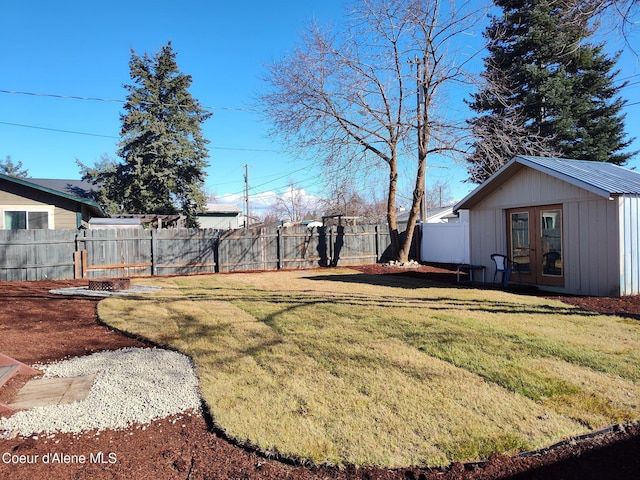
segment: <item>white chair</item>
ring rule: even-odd
[[[521,275],[518,263],[513,261],[505,255],[499,254],[492,254],[491,257],[495,264],[495,268],[493,282],[495,283],[497,274],[502,272],[502,284],[505,288],[507,286],[509,281],[510,275],[513,270],[517,271],[519,276],[519,283],[521,283]]]

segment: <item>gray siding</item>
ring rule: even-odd
[[[597,198],[568,205],[578,221],[569,229],[565,220],[565,240],[564,244],[565,258],[565,263],[574,267],[575,274],[571,271],[567,272],[565,288],[568,293],[585,295],[608,296],[616,296],[620,295],[618,228],[618,206],[616,201]]]
[[[620,267],[621,271],[620,292],[621,295],[635,295],[640,294],[640,196],[636,195],[624,195],[619,198],[620,218]]]

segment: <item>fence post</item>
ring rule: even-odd
[[[73,254],[74,264],[74,279],[80,279],[82,274],[81,269],[81,256],[79,248],[78,234],[76,232],[75,239],[75,246]]]
[[[151,275],[156,277],[157,273],[157,256],[158,252],[157,239],[157,232],[155,229],[151,229],[151,241],[150,239],[151,244],[150,249],[151,247]]]
[[[214,264],[214,273],[219,273],[220,271],[219,247],[221,234],[219,230],[215,230],[213,241],[213,246]]]
[[[79,279],[86,278],[87,272],[87,257],[86,244],[79,245],[84,242],[78,238],[81,236],[86,237],[86,231],[82,231],[75,234],[75,249],[73,254],[74,264],[74,279]]]
[[[277,244],[276,248],[277,254],[276,253],[277,259],[277,270],[282,269],[282,263],[283,265],[282,256],[282,229],[279,225],[277,228]]]
[[[333,225],[332,225],[330,226],[329,227],[329,243],[328,241],[329,247],[329,253],[328,257],[327,266],[334,266],[332,265],[333,259],[333,252],[334,248],[333,241]]]

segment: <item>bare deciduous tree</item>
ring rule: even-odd
[[[323,201],[322,209],[325,215],[342,215],[350,217],[357,217],[359,223],[378,223],[385,217],[386,207],[385,209],[386,201],[379,202],[380,198],[385,196],[384,192],[380,191],[377,187],[378,183],[369,178],[369,185],[373,185],[373,188],[369,188],[365,191],[361,188],[357,187],[353,177],[347,176],[333,176],[328,179],[329,197]]]
[[[451,205],[453,197],[450,185],[448,183],[437,180],[432,185],[426,192],[426,204],[427,208],[438,208]]]
[[[269,210],[269,214],[283,221],[298,222],[304,220],[313,219],[315,212],[315,206],[312,198],[307,195],[303,189],[297,188],[292,183],[284,194],[277,196],[271,205]]]
[[[382,165],[388,170],[387,204],[386,215],[390,229],[393,257],[401,261],[408,260],[409,250],[424,191],[424,178],[428,155],[448,151],[456,147],[452,133],[454,122],[449,122],[442,90],[451,83],[464,80],[463,68],[473,55],[456,51],[454,40],[468,33],[481,17],[480,12],[468,2],[458,5],[452,0],[360,0],[353,6],[344,29],[338,32],[326,31],[314,24],[309,28],[300,46],[287,57],[271,65],[265,79],[270,88],[260,99],[265,112],[274,124],[274,132],[290,142],[292,146],[305,150],[314,149],[326,165],[337,170],[371,168]],[[398,163],[403,158],[415,158],[416,168],[412,206],[406,233],[402,241],[396,223],[396,199],[399,174]]]
[[[586,21],[591,22],[596,26],[600,24],[605,19],[611,24],[616,26],[625,37],[634,25],[634,17],[640,4],[640,0],[558,0],[573,6],[568,12],[577,21]]]
[[[496,101],[500,108],[487,114],[473,119],[469,121],[474,142],[471,146],[472,152],[467,158],[469,164],[467,168],[469,175],[468,181],[479,184],[485,181],[511,159],[518,155],[556,156],[560,153],[552,148],[548,139],[533,133],[525,126],[525,118],[514,105],[515,92],[507,83],[506,77],[500,74],[500,70],[488,68],[482,74],[483,81],[482,91]]]

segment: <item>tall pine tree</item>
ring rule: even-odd
[[[0,173],[11,177],[20,178],[24,179],[29,177],[28,169],[24,169],[21,161],[14,163],[10,156],[7,156],[5,160],[0,162]]]
[[[140,58],[133,51],[130,63],[130,76],[134,83],[124,87],[129,91],[124,108],[126,112],[121,115],[122,127],[118,153],[124,163],[102,162],[92,169],[80,164],[84,177],[102,186],[101,197],[109,199],[110,211],[116,210],[120,213],[163,214],[185,214],[188,226],[197,226],[196,214],[204,207],[206,199],[203,189],[208,156],[207,143],[201,132],[201,125],[211,114],[205,111],[188,91],[193,78],[179,71],[172,45],[169,43],[151,59],[147,54]]]
[[[495,5],[503,9],[503,16],[494,16],[485,32],[489,54],[486,60],[483,76],[487,81],[487,87],[472,96],[470,107],[481,115],[470,121],[472,128],[477,131],[492,118],[493,124],[508,123],[513,129],[513,123],[495,120],[517,118],[523,134],[520,149],[514,154],[556,154],[562,157],[623,164],[634,153],[624,152],[632,140],[626,138],[622,108],[625,102],[618,96],[622,86],[614,86],[616,57],[610,59],[604,52],[604,45],[586,42],[590,34],[588,19],[579,8],[586,3],[579,0],[494,0]],[[503,135],[480,137],[467,160],[471,180],[479,184],[514,155],[513,148],[502,148]],[[486,151],[502,153],[503,158],[488,158]],[[489,149],[484,142],[494,142]]]

